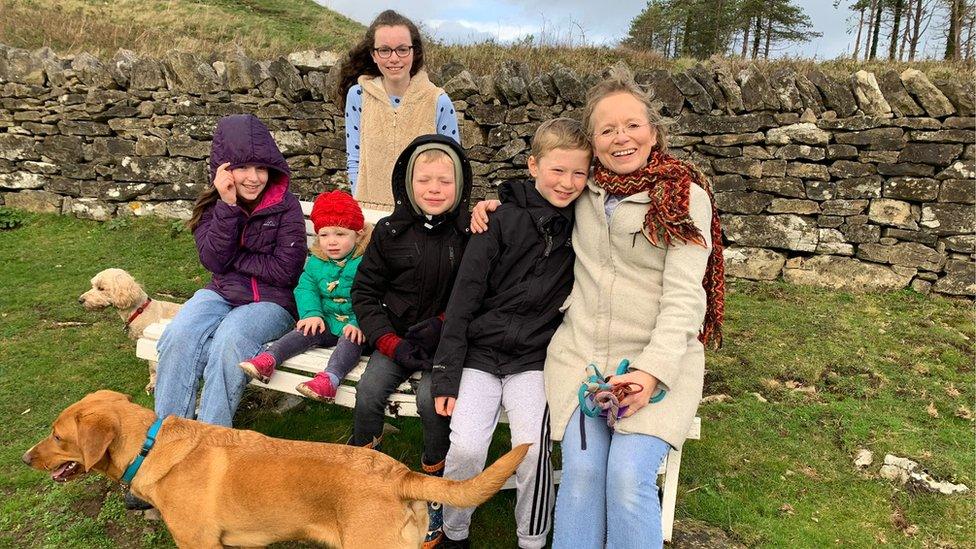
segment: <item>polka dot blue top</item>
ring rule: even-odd
[[[347,162],[347,167],[352,193],[355,194],[358,177],[358,172],[360,156],[361,130],[362,96],[362,87],[356,83],[347,92],[345,118]],[[450,137],[460,144],[460,132],[454,107],[449,97],[445,92],[438,97],[435,108],[437,112],[436,121],[438,134]],[[390,96],[391,105],[395,108],[399,105],[401,97]]]

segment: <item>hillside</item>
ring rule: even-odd
[[[217,51],[238,45],[253,58],[266,58],[306,49],[327,49],[344,50],[363,34],[363,25],[309,0],[0,0],[0,43],[28,49],[48,46],[62,54],[85,51],[108,58],[120,47],[148,54],[160,54],[172,48],[206,52]]]
[[[327,49],[342,52],[352,45],[366,29],[363,25],[309,0],[0,0],[0,43],[31,50],[47,45],[60,55],[86,52],[108,59],[120,48],[155,56],[171,49],[209,53],[239,46],[253,59],[269,59],[284,54],[307,49]],[[596,73],[622,59],[637,70],[664,69],[681,72],[698,62],[690,58],[668,59],[653,52],[589,45],[566,46],[542,40],[525,39],[508,44],[491,41],[467,45],[428,44],[428,66],[436,69],[450,62],[460,63],[477,75],[495,74],[506,60],[519,60],[531,72],[551,71],[556,64],[565,65],[581,73]],[[910,67],[925,71],[931,78],[958,78],[960,74],[972,78],[973,66],[964,63],[954,64],[941,61],[897,62],[878,61],[856,63],[846,58],[816,63],[802,59],[747,60],[731,58],[733,73],[752,64],[770,69],[787,64],[801,72],[815,65],[824,72],[845,79],[861,68],[879,74],[889,69],[900,71]]]

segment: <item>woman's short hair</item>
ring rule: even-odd
[[[656,143],[654,148],[666,153],[668,146],[667,132],[662,122],[662,118],[653,105],[651,96],[637,84],[631,71],[625,67],[617,65],[609,69],[604,79],[590,88],[587,93],[587,98],[583,113],[583,121],[588,138],[592,140],[595,130],[592,117],[595,106],[603,99],[609,96],[620,93],[628,93],[645,105],[648,121],[656,132]]]

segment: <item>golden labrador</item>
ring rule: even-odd
[[[344,548],[420,548],[428,523],[426,501],[434,501],[461,507],[478,506],[497,492],[524,457],[529,445],[522,445],[510,451],[476,477],[466,481],[451,481],[414,472],[394,458],[373,450],[345,445],[275,439],[252,431],[225,428],[171,416],[163,422],[156,441],[131,483],[132,492],[156,506],[179,547],[205,548],[227,546],[259,547],[283,540],[307,540]],[[94,469],[117,481],[138,454],[156,417],[153,412],[131,402],[127,395],[104,390],[90,394],[64,410],[54,422],[51,435],[26,452],[22,459],[33,468],[50,472],[53,479],[62,482]]]

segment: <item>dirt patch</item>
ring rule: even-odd
[[[698,521],[688,519],[675,521],[672,541],[670,547],[677,549],[693,549],[744,548],[743,545],[731,539],[725,531],[720,528]]]

